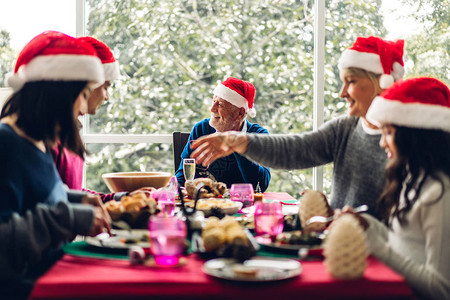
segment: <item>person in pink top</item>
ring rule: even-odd
[[[121,197],[128,194],[128,192],[112,193],[108,194],[100,193],[82,188],[82,183],[84,163],[83,159],[66,149],[59,144],[54,150],[53,157],[59,174],[62,180],[70,189],[79,190],[83,190],[100,196],[103,202],[111,200],[120,200]],[[111,85],[113,80],[119,79],[119,66],[110,48],[104,43],[92,37],[87,36],[77,38],[89,44],[97,51],[97,55],[100,59],[104,70],[105,82],[100,86],[93,90],[88,100],[88,114],[94,115],[103,102],[109,99],[108,89]],[[138,191],[150,191],[146,188]]]

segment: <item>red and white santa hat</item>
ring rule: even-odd
[[[67,35],[56,31],[46,31],[36,36],[23,48],[18,57],[15,67],[13,75],[8,78],[8,84],[16,91],[20,90],[26,82],[39,81],[88,81],[100,84],[104,83],[104,74],[102,65],[95,49],[90,45],[73,37]]]
[[[90,36],[80,37],[78,39],[88,43],[97,51],[97,54],[101,61],[103,66],[104,70],[105,81],[112,81],[118,79],[120,75],[119,65],[114,56],[110,48],[104,43]]]
[[[392,124],[407,127],[429,129],[438,129],[450,132],[450,90],[445,84],[437,79],[429,77],[419,77],[399,81],[376,97],[373,101],[366,115],[368,121],[378,126],[382,124]]]
[[[405,71],[404,68],[403,56],[404,40],[390,41],[385,40],[379,37],[371,36],[367,37],[358,37],[353,46],[343,51],[337,67],[341,70],[352,67],[363,69],[378,74],[382,74],[379,81],[381,89],[385,89],[392,85],[396,81],[403,77]]]
[[[232,77],[228,77],[227,79],[217,86],[214,90],[214,95],[219,97],[227,101],[236,106],[245,108],[246,113],[251,117],[256,117],[256,112],[253,106],[254,105],[255,89],[252,83],[245,81]]]

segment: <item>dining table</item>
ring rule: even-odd
[[[315,299],[415,299],[413,293],[404,278],[372,256],[367,258],[367,266],[361,278],[349,280],[339,280],[332,277],[328,272],[321,252],[301,258],[294,252],[277,251],[263,245],[257,252],[257,257],[277,259],[281,258],[299,261],[301,265],[301,271],[298,275],[281,280],[243,281],[219,278],[205,272],[205,263],[207,259],[195,252],[186,253],[178,265],[170,267],[157,266],[153,263],[133,264],[128,258],[128,253],[122,249],[105,249],[93,246],[82,239],[68,244],[64,247],[65,255],[57,262],[41,277],[37,280],[28,300],[71,299],[221,299],[251,300],[266,299]],[[285,193],[267,193],[264,198],[283,201],[286,206],[296,204],[296,200]]]

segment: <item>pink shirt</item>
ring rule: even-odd
[[[82,183],[84,162],[83,159],[64,148],[59,167],[57,165],[58,172],[63,182],[71,189],[82,190]],[[59,151],[59,147],[55,147],[54,151],[55,153],[55,157],[58,157]]]
[[[100,193],[82,188],[82,184],[84,163],[83,159],[77,155],[64,148],[63,153],[59,166],[57,165],[56,166],[61,179],[70,189],[79,190],[85,191],[90,193],[99,195],[103,202],[109,201],[113,199],[118,200],[123,196],[128,194],[127,192],[113,193],[105,194],[107,193]],[[54,160],[56,165],[59,151],[59,147],[58,146],[53,149],[54,153]]]

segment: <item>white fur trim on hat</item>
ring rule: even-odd
[[[100,85],[104,83],[104,74],[101,62],[97,57],[88,55],[70,55],[63,54],[59,55],[45,55],[39,56],[33,59],[27,64],[21,66],[13,76],[19,78],[19,81],[27,82],[44,80],[53,81],[92,81]],[[10,82],[16,81],[13,77]]]
[[[352,67],[359,68],[372,72],[376,74],[383,74],[384,72],[380,59],[379,55],[374,53],[362,52],[350,49],[344,50],[338,63],[338,68],[341,70]]]
[[[373,101],[366,115],[368,121],[373,124],[379,126],[383,123],[415,128],[438,129],[450,132],[450,109],[440,105],[436,105],[419,103],[407,103],[396,100],[387,100],[383,97],[377,96]]]
[[[119,65],[116,60],[115,62],[109,63],[103,63],[104,72],[105,77],[105,81],[112,81],[118,79],[120,76]]]
[[[366,70],[376,74],[382,74],[379,82],[382,89],[385,89],[389,87],[396,81],[403,78],[405,71],[403,66],[399,62],[394,62],[392,66],[391,74],[384,74],[384,72],[379,55],[374,53],[362,52],[350,49],[345,49],[339,61],[338,66],[339,70],[347,69],[352,67]]]
[[[235,91],[229,88],[222,84],[219,84],[214,90],[214,95],[219,97],[225,100],[238,107],[243,107],[248,114],[249,111],[247,99]],[[255,114],[256,116],[256,111]]]

